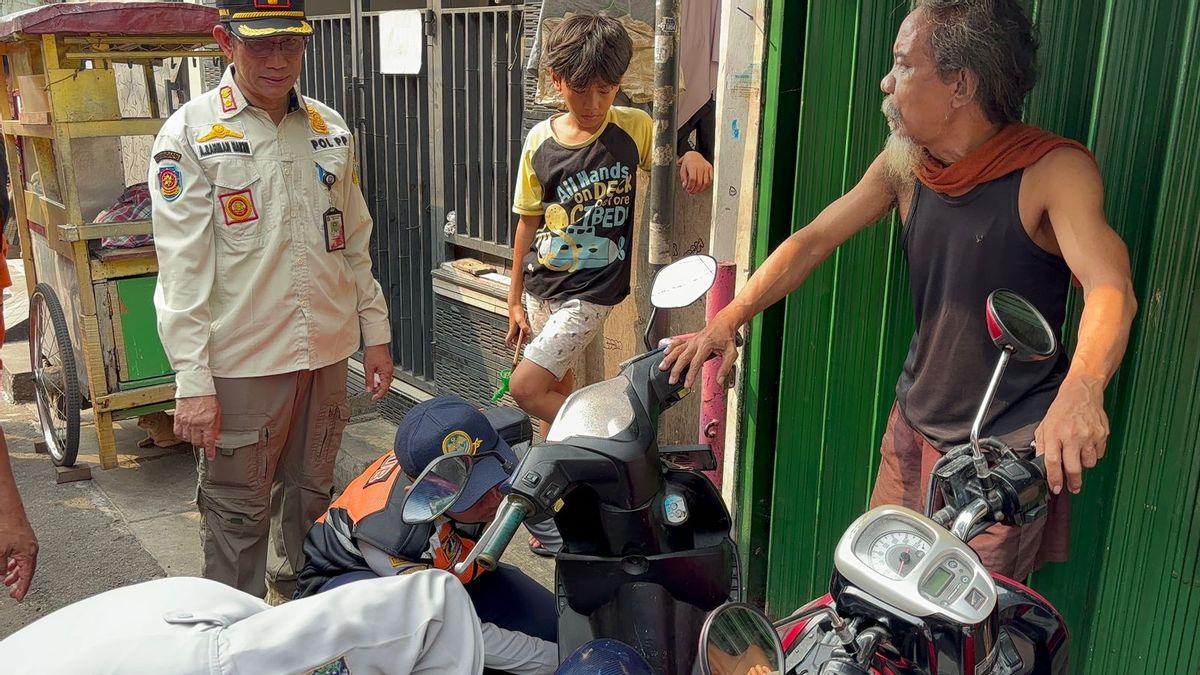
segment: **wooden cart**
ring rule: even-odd
[[[104,249],[101,238],[151,233],[150,221],[92,224],[93,217],[120,197],[125,181],[119,137],[153,137],[165,119],[156,92],[154,68],[168,58],[220,57],[210,33],[218,18],[215,9],[188,3],[142,2],[96,2],[48,5],[0,18],[0,51],[5,67],[0,79],[7,94],[0,103],[4,144],[30,300],[30,347],[38,410],[47,449],[56,466],[73,465],[78,451],[80,410],[90,402],[99,443],[100,465],[109,469],[118,463],[112,422],[174,407],[174,378],[158,337],[152,297],[157,269],[153,244],[131,249]],[[128,64],[141,73],[149,104],[149,116],[122,117],[115,64]]]

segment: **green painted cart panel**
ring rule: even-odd
[[[153,275],[115,280],[117,300],[113,318],[118,320],[124,348],[122,356],[128,376],[122,378],[122,388],[130,388],[128,384],[140,384],[149,385],[162,381],[162,376],[171,374],[172,370],[158,335],[153,296],[157,278]],[[154,382],[141,382],[152,378],[160,378]]]
[[[1140,306],[1127,356],[1107,396],[1113,431],[1107,458],[1086,476],[1084,493],[1073,501],[1072,562],[1046,567],[1032,581],[1064,612],[1073,635],[1072,673],[1196,673],[1200,649],[1200,395],[1200,30],[1200,0],[1042,0],[1031,3],[1042,39],[1041,80],[1029,103],[1028,121],[1084,141],[1096,152],[1107,189],[1106,215],[1129,245]],[[877,463],[877,449],[913,324],[906,276],[894,220],[877,224],[837,252],[806,285],[758,322],[748,343],[745,422],[749,447],[742,463],[739,534],[748,560],[749,586],[779,614],[825,591],[834,544],[846,525],[865,508]],[[771,1],[768,51],[765,66],[762,171],[755,261],[853,185],[880,147],[885,133],[878,83],[888,68],[891,42],[909,4],[902,0]],[[1073,347],[1073,321],[1065,342]],[[1081,298],[1070,299],[1076,317]]]

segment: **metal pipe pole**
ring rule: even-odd
[[[656,13],[654,51],[654,71],[652,172],[650,182],[648,260],[652,274],[671,262],[670,248],[676,180],[676,159],[675,155],[677,126],[676,119],[677,107],[679,28],[679,0],[656,0],[655,7]],[[662,313],[650,330],[655,342],[666,336],[666,316]]]

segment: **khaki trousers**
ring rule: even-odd
[[[202,576],[229,585],[257,597],[265,597],[268,582],[274,591],[291,599],[298,574],[304,563],[303,542],[310,526],[329,506],[335,460],[349,413],[346,391],[346,360],[315,370],[252,378],[213,378],[222,416],[217,456],[211,463],[200,453],[197,501],[200,513],[203,554]]]

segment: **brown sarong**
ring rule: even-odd
[[[1016,580],[1023,579],[1046,562],[1065,562],[1069,551],[1069,496],[1065,492],[1052,496],[1048,515],[1024,527],[995,525],[969,542],[988,569]],[[881,458],[877,478],[870,502],[872,508],[886,504],[901,505],[918,512],[924,511],[928,478],[933,466],[943,454],[926,438],[908,424],[898,406],[894,404],[881,446]],[[1036,423],[1005,435],[1001,438],[1013,448],[1029,447],[1036,428]]]

